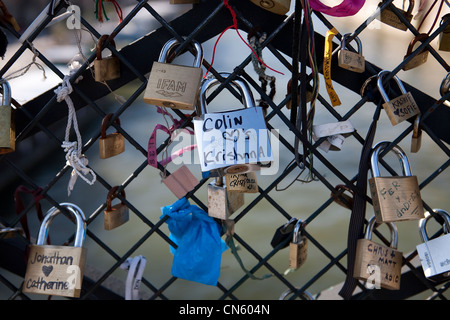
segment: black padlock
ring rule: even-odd
[[[296,224],[298,220],[297,218],[291,218],[288,222],[281,226],[277,228],[273,237],[271,241],[271,245],[273,248],[277,247],[280,243],[284,243],[282,247],[280,249],[286,248],[289,244],[292,239],[293,234],[292,234]]]

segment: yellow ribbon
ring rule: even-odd
[[[333,29],[327,31],[325,41],[324,59],[323,66],[323,72],[327,91],[330,98],[331,102],[334,107],[342,104],[338,96],[333,87],[331,77],[331,69],[332,47],[332,38],[339,32],[335,28],[331,28]]]

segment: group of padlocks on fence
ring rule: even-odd
[[[245,109],[225,112],[209,112],[207,105],[207,93],[222,82],[213,77],[202,79],[203,48],[195,39],[191,43],[195,56],[194,67],[173,64],[168,61],[173,51],[181,43],[176,39],[171,39],[163,46],[159,59],[155,61],[151,70],[143,100],[147,103],[158,107],[158,112],[168,115],[164,108],[195,111],[197,116],[193,119],[194,131],[188,131],[194,135],[198,144],[186,150],[198,149],[202,174],[215,180],[208,185],[208,217],[229,223],[229,217],[244,205],[244,193],[258,193],[256,172],[272,162],[270,142],[262,108],[256,105],[248,84],[238,76],[227,82],[240,93]],[[373,283],[378,282],[384,289],[399,289],[403,254],[396,250],[398,237],[395,223],[407,220],[419,220],[419,229],[424,243],[417,246],[425,276],[432,280],[450,274],[450,258],[441,248],[450,236],[450,216],[445,210],[437,209],[432,213],[424,212],[417,177],[412,175],[406,154],[397,145],[392,148],[403,166],[403,176],[381,177],[378,163],[380,155],[391,143],[383,141],[373,147],[371,161],[372,177],[369,181],[375,215],[368,221],[365,238],[358,241],[354,277]],[[83,246],[86,229],[85,217],[80,208],[70,203],[62,203],[61,207],[74,216],[77,226],[74,247],[45,245],[49,225],[60,210],[54,207],[47,214],[41,225],[36,245],[31,245],[23,291],[27,292],[74,297],[79,297],[87,251]],[[420,147],[420,111],[411,94],[407,92],[397,75],[393,77],[403,95],[390,99],[383,88],[383,79],[390,71],[383,70],[376,77],[378,90],[384,102],[383,107],[393,126],[415,116],[415,126],[411,148],[411,152],[417,152]],[[302,232],[304,225],[300,219],[293,218],[277,230],[271,243],[274,248],[283,243],[283,249],[289,245],[289,264],[291,269],[298,269],[305,263],[307,255],[307,239]],[[3,102],[0,108],[0,153],[13,152],[15,147],[14,110],[11,106],[11,91],[7,81],[3,85]],[[105,58],[101,58],[101,49],[108,36],[102,36],[97,44],[97,58],[94,62],[95,80],[101,82],[120,78],[120,63],[115,55]],[[199,182],[184,165],[162,180],[166,185],[180,200],[196,187]],[[105,134],[113,114],[108,114],[103,120],[99,142],[100,158],[105,159],[124,152],[124,138],[119,132]],[[118,196],[118,187],[112,187],[107,196],[104,225],[106,230],[113,230],[129,220],[129,208],[122,202],[113,206],[111,201]],[[358,47],[357,53],[346,50],[348,35],[344,35],[338,55],[338,66],[356,72],[363,72],[365,63],[360,40],[355,36]],[[444,235],[430,241],[425,229],[430,217],[440,215],[444,220]],[[372,235],[375,227],[383,223],[387,224],[391,232],[392,239],[389,247],[372,242]],[[250,0],[254,3],[277,14],[285,14],[290,7],[290,1]],[[149,143],[149,165],[157,168],[164,163],[156,159],[155,135],[151,135]],[[401,29],[398,23],[393,22],[397,17],[386,8],[381,15],[382,21]],[[450,45],[445,46],[445,31],[440,40],[440,50],[450,50]],[[170,128],[161,128],[170,135],[181,123],[176,123]],[[195,1],[171,0],[171,3],[196,3]],[[232,74],[220,73],[221,78],[227,80]],[[412,46],[424,38],[416,38],[411,42]],[[120,196],[125,199],[125,190],[120,190]],[[427,58],[417,56],[423,63]],[[120,127],[120,120],[116,117],[115,121]],[[164,159],[166,165],[171,159]]]

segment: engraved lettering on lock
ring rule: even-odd
[[[187,84],[187,82],[181,81],[177,81],[170,79],[158,79],[157,86],[157,93],[162,95],[166,97],[178,97],[183,96],[186,90]]]

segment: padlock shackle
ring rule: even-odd
[[[102,60],[102,48],[104,41],[110,37],[109,35],[102,35],[99,39],[96,45],[96,59],[98,60]],[[115,48],[115,42],[113,38],[109,39],[109,43]]]
[[[237,78],[229,82],[233,87],[238,90],[241,95],[243,99],[243,103],[246,109],[255,106],[253,95],[247,83],[243,79]],[[207,114],[208,113],[206,105],[206,96],[210,89],[217,85],[220,85],[221,83],[218,79],[214,78],[210,78],[203,80],[200,90],[200,95],[199,99],[200,101],[200,110],[197,110],[199,116],[203,114]],[[219,73],[223,78],[227,78],[232,74],[228,73]]]
[[[420,127],[420,123],[421,117],[419,113],[414,120],[413,129],[413,138],[418,138],[421,134],[422,131]]]
[[[420,33],[422,34],[419,34],[412,39],[408,47],[407,51],[406,56],[408,56],[412,53],[414,46],[417,42],[418,41],[423,42],[428,38],[428,34],[424,33]],[[424,48],[422,52],[428,51],[428,48]]]
[[[2,88],[2,105],[5,106],[10,106],[11,104],[12,97],[11,92],[11,88],[9,82],[1,78]]]
[[[384,75],[389,73],[391,72],[387,70],[383,70],[378,73],[377,79],[378,77],[377,84],[378,90],[380,93],[383,99],[387,104],[390,100],[383,86],[383,81],[382,79]],[[399,78],[395,75],[394,74],[393,78],[396,82],[402,94],[407,94],[407,91],[403,85],[403,84]]]
[[[394,249],[397,249],[398,243],[398,232],[395,223],[391,222],[385,222],[389,228],[390,229],[391,237],[390,247]],[[380,225],[381,224],[377,223],[376,218],[377,217],[373,216],[369,219],[365,235],[365,239],[370,240],[372,239],[372,235],[373,231],[374,228]]]
[[[340,47],[342,50],[346,50],[346,39],[351,36],[351,33],[347,33],[342,36]],[[356,36],[352,39],[357,43],[357,45],[358,51],[357,49],[358,54],[363,55],[362,50],[362,44],[358,36]]]
[[[106,138],[106,133],[107,125],[112,117],[113,115],[113,113],[109,113],[103,118],[101,126],[101,138],[104,139]],[[119,126],[121,125],[120,120],[121,119],[117,118],[113,121],[116,122]]]
[[[75,217],[76,223],[76,233],[74,243],[74,247],[82,247],[84,241],[86,229],[86,219],[84,214],[82,210],[77,206],[71,203],[61,203],[60,206],[63,207]],[[50,225],[55,217],[62,212],[56,207],[52,207],[47,213],[42,222],[40,228],[36,244],[39,245],[44,245],[47,238]]]
[[[175,38],[173,38],[166,42],[161,51],[159,57],[158,62],[163,63],[167,63],[167,60],[172,50],[177,47],[182,43]],[[194,40],[192,40],[193,47],[196,52],[196,54],[193,66],[197,68],[199,68],[202,66],[204,54],[203,56],[203,49],[200,43]]]
[[[293,238],[292,242],[296,244],[299,243],[299,237],[301,233],[301,229],[303,226],[303,221],[300,219],[298,219],[294,228],[293,233]]]
[[[107,206],[106,210],[111,212],[112,208],[111,203],[113,199],[117,197],[116,193],[119,187],[120,186],[115,186],[110,189],[107,195],[106,206]],[[125,190],[123,188],[120,192],[123,198],[126,198]],[[121,201],[122,204],[125,204],[123,203],[125,202]]]
[[[372,151],[371,160],[371,165],[372,177],[381,177],[378,164],[379,153],[389,146],[390,142],[386,141],[382,141],[375,145]],[[412,176],[409,162],[406,154],[399,146],[395,145],[392,149],[396,155],[399,159],[403,169],[403,176]]]
[[[425,217],[419,220],[419,229],[421,238],[423,242],[425,242],[429,241],[429,238],[426,229],[426,225],[430,219],[433,215],[428,211],[427,210],[424,214]],[[445,210],[441,209],[433,209],[433,212],[437,214],[443,218],[444,222],[443,229],[444,229],[444,233],[447,234],[450,232],[450,215]]]

